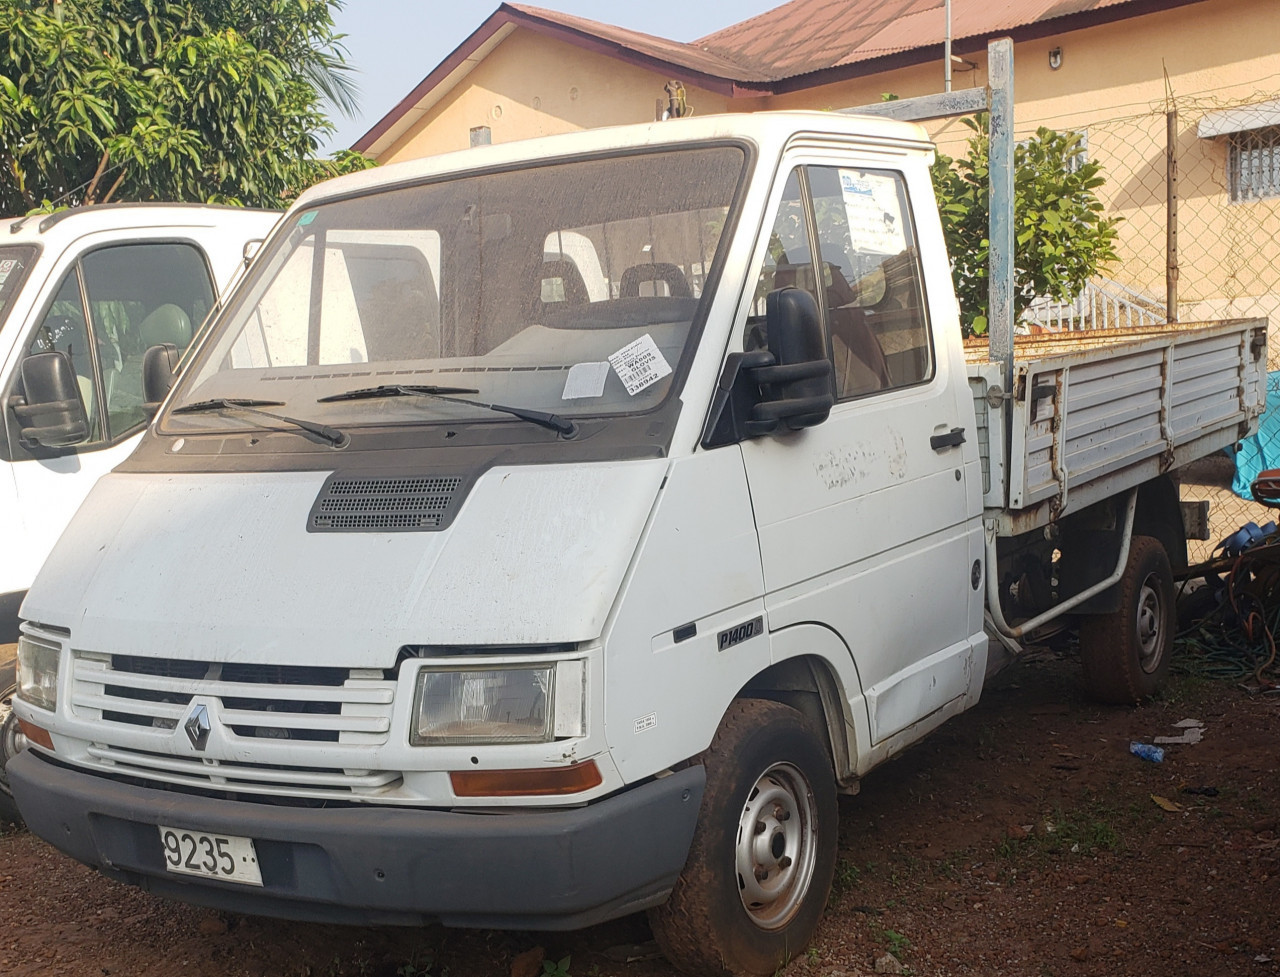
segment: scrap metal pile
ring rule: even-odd
[[[1280,670],[1277,666],[1276,636],[1280,633],[1280,534],[1274,521],[1261,526],[1251,522],[1220,543],[1209,560],[1186,569],[1179,604],[1180,641],[1182,652],[1175,667],[1191,674],[1239,681],[1252,688],[1268,692],[1280,691]],[[1261,472],[1250,487],[1255,500],[1280,509],[1280,468]],[[1187,585],[1202,579],[1204,584],[1193,589]]]

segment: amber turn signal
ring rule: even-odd
[[[54,748],[49,731],[23,720],[19,719],[19,728],[28,741],[53,752]]]
[[[449,774],[455,795],[461,797],[486,797],[541,796],[572,794],[588,790],[602,783],[603,778],[595,762],[591,760],[571,766],[540,769],[488,770],[453,771]]]

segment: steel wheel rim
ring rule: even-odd
[[[779,763],[770,767],[760,776],[750,792],[740,818],[735,849],[737,877],[740,897],[749,917],[760,929],[773,930],[785,926],[799,910],[811,885],[816,861],[816,808],[812,789],[799,769],[788,763]]]
[[[1164,631],[1164,602],[1161,594],[1159,577],[1154,573],[1147,576],[1140,587],[1136,620],[1140,667],[1147,674],[1154,673],[1159,666],[1163,655]]]

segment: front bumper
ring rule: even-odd
[[[527,929],[576,929],[655,905],[667,896],[687,858],[705,782],[703,768],[697,765],[580,808],[521,811],[505,814],[372,807],[300,808],[201,797],[120,783],[65,767],[29,750],[10,761],[8,770],[17,804],[31,830],[59,849],[108,876],[181,901],[237,912],[304,920],[364,924],[420,924],[435,921],[451,926]],[[215,834],[246,836],[254,840],[264,884],[262,888],[174,875],[165,871],[158,824]]]

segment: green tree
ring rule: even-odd
[[[1080,134],[1060,133],[1041,126],[1033,137],[1015,148],[1014,208],[1015,252],[1014,316],[1016,321],[1038,296],[1069,301],[1107,263],[1118,259],[1114,249],[1118,219],[1104,217],[1104,206],[1095,192],[1104,182],[1099,163],[1083,159]],[[968,143],[968,157],[956,161],[940,153],[932,171],[965,334],[984,334],[988,326],[989,137],[986,116],[962,120],[975,131]]]
[[[316,180],[373,165],[358,153],[344,153],[328,160],[316,159],[319,139],[333,128],[322,108],[325,95],[350,108],[355,93],[332,16],[343,0],[184,0],[0,0],[0,215],[50,207],[117,200],[183,200],[279,207]]]

